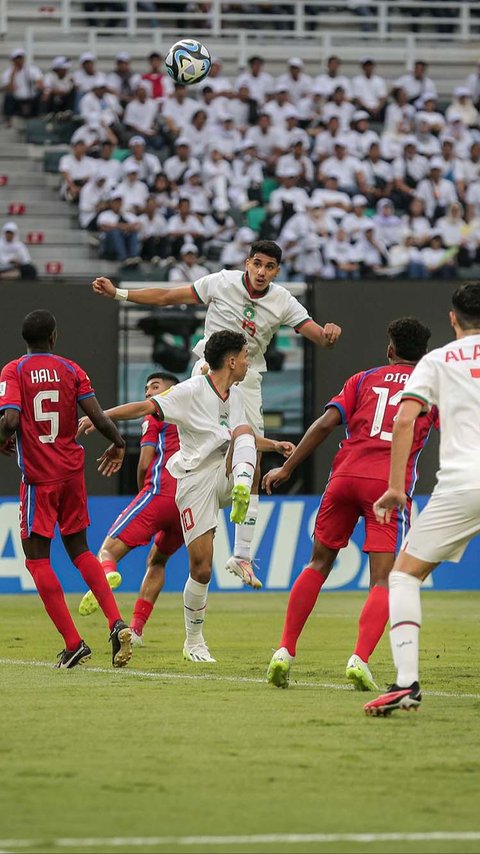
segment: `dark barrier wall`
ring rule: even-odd
[[[315,348],[314,367],[309,393],[317,416],[321,413],[325,402],[341,389],[345,379],[358,371],[386,363],[386,328],[390,320],[411,314],[428,325],[432,331],[429,350],[442,345],[455,337],[448,318],[452,294],[457,284],[431,281],[394,281],[376,280],[356,282],[321,282],[314,286],[312,295],[313,315],[318,322],[335,321],[343,327],[343,335],[336,348],[331,352]],[[438,437],[432,433],[430,439],[420,458],[417,490],[418,494],[430,492],[435,484],[435,473],[438,466]],[[321,494],[327,478],[332,457],[343,434],[340,427],[324,444],[315,456],[312,490]]]
[[[56,315],[59,332],[56,352],[79,363],[89,374],[100,403],[106,407],[115,404],[117,395],[118,319],[117,305],[110,300],[102,299],[94,296],[89,285],[39,284],[17,281],[1,283],[1,320],[0,361],[2,366],[25,352],[25,345],[20,334],[22,319],[28,312],[38,308],[46,308]],[[96,458],[106,446],[107,440],[95,435],[86,440],[86,462],[87,488],[91,494],[105,495],[118,493],[118,483],[116,477],[104,478],[96,472]],[[0,495],[10,495],[18,493],[19,471],[14,458],[0,457]]]

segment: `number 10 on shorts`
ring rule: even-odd
[[[182,526],[185,531],[190,531],[194,526],[194,521],[193,514],[191,508],[187,508],[181,512],[181,516]]]

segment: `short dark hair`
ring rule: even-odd
[[[250,248],[249,257],[253,257],[257,253],[261,253],[273,258],[280,264],[282,257],[282,249],[278,244],[270,240],[258,240],[253,243]]]
[[[452,305],[456,315],[458,323],[462,329],[480,328],[480,281],[471,281],[463,283],[457,287],[452,296]]]
[[[151,373],[146,379],[145,384],[146,385],[151,381],[155,379],[162,380],[166,382],[170,382],[173,384],[178,384],[179,380],[177,376],[172,373],[159,371]]]
[[[247,340],[244,334],[235,332],[228,330],[221,330],[213,333],[207,341],[205,346],[204,357],[209,366],[213,370],[217,370],[221,369],[227,356],[232,354],[238,355],[246,345]]]
[[[253,55],[247,61],[250,66],[252,63],[257,61],[262,63],[263,64],[265,60],[262,56],[258,55]]]
[[[431,336],[431,330],[415,317],[403,317],[391,322],[387,328],[387,332],[397,356],[408,361],[418,362],[427,351],[428,342]]]
[[[148,59],[150,60],[154,58],[158,58],[161,59],[162,57],[160,53],[156,51],[154,51],[149,54]]]
[[[48,310],[40,309],[30,312],[24,319],[22,325],[22,336],[28,345],[34,346],[47,343],[50,337],[56,329],[56,319]]]

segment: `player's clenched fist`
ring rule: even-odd
[[[94,279],[92,283],[93,291],[97,294],[113,298],[115,297],[116,289],[111,280],[106,277],[101,276]]]
[[[324,325],[325,347],[333,347],[336,343],[342,332],[341,327],[334,323],[329,322]]]
[[[393,510],[398,507],[402,509],[406,506],[407,498],[405,492],[389,488],[373,505],[374,514],[378,522],[382,524],[388,523],[390,522]]]

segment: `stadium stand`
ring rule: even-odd
[[[163,280],[182,262],[182,245],[193,245],[192,261],[210,271],[220,268],[238,227],[249,228],[250,234],[277,239],[285,250],[284,280],[370,275],[415,277],[469,275],[480,260],[480,80],[477,50],[469,42],[479,30],[478,6],[472,2],[342,3],[315,2],[234,4],[222,3],[82,3],[72,0],[42,8],[32,0],[2,0],[0,18],[4,126],[0,131],[0,183],[2,222],[15,219],[41,276],[108,274],[130,276]],[[175,86],[163,73],[161,50],[191,28],[206,41],[216,57],[211,75],[196,87]],[[289,55],[283,44],[288,31]]]

